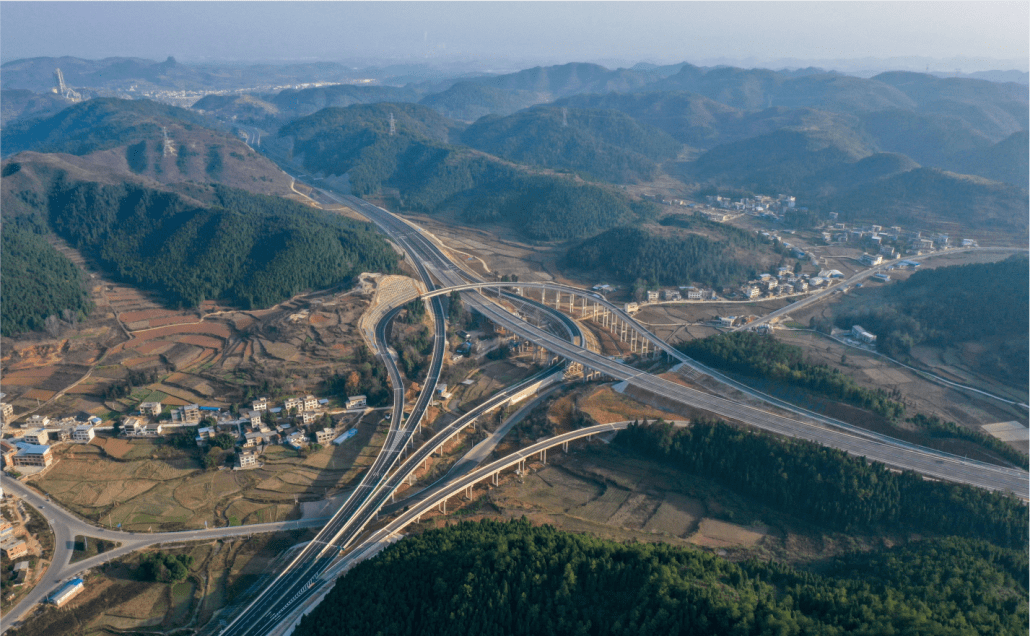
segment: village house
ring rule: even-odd
[[[72,441],[79,443],[88,443],[95,437],[94,428],[91,424],[84,424],[76,426],[73,430],[72,428],[71,437]]]
[[[238,468],[245,468],[257,466],[257,461],[258,453],[252,449],[241,449],[237,451],[235,459],[235,466]]]
[[[357,395],[348,397],[346,401],[345,408],[349,410],[350,409],[365,408],[367,403],[365,395]]]
[[[162,411],[162,402],[144,402],[140,404],[139,409],[141,415],[151,417],[158,417]]]

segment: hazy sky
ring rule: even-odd
[[[181,61],[286,60],[475,62],[485,67],[523,62],[556,63],[572,61],[745,62],[760,64],[778,61],[881,59],[916,56],[940,59],[939,69],[1026,68],[1030,57],[1030,2],[862,2],[609,2],[425,2],[0,2],[0,57],[4,61],[23,57],[68,55],[89,58],[128,56],[162,59],[171,54]]]

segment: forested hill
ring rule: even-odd
[[[563,240],[592,235],[610,227],[650,214],[654,206],[630,199],[612,188],[578,182],[572,178],[542,173],[465,147],[445,143],[460,125],[444,118],[426,106],[410,104],[371,104],[324,110],[282,128],[279,135],[294,137],[294,153],[303,155],[305,167],[328,174],[349,174],[352,190],[359,195],[380,194],[385,187],[397,188],[403,209],[432,213],[447,209],[456,211],[462,219],[472,223],[501,223],[511,225],[527,238],[539,240]],[[394,114],[395,135],[389,135],[389,115]]]
[[[700,284],[718,289],[739,285],[769,264],[780,259],[773,247],[762,242],[755,235],[697,217],[668,217],[662,221],[666,226],[659,230],[655,228],[618,227],[587,240],[567,252],[563,266],[590,272],[593,276],[604,275],[626,282],[641,280],[651,286]],[[690,232],[678,232],[675,227],[686,227]]]
[[[16,120],[45,117],[53,114],[70,106],[72,102],[62,96],[51,93],[37,94],[27,90],[17,89],[2,89],[0,93],[0,126],[6,126]]]
[[[357,166],[367,168],[371,180],[376,175],[391,174],[393,166],[385,164],[395,162],[398,151],[414,143],[425,145],[446,144],[459,124],[440,115],[428,107],[415,104],[378,103],[374,104],[358,104],[345,108],[325,108],[312,115],[298,119],[280,130],[279,136],[294,137],[294,154],[303,153],[305,167],[329,174],[344,174]],[[364,193],[364,182],[360,176],[352,174],[351,179],[358,191]],[[390,135],[390,119],[392,115],[394,122],[395,133]]]
[[[605,110],[561,109],[552,107],[537,107],[506,117],[487,116],[479,120],[461,134],[461,141],[472,147],[518,163],[583,173],[587,176],[611,182],[634,182],[653,180],[658,173],[657,162],[676,157],[680,144],[659,129],[644,125],[617,111]]]
[[[875,296],[865,307],[839,313],[834,321],[846,329],[857,323],[876,334],[878,348],[891,356],[906,356],[911,348],[925,342],[941,346],[965,342],[978,342],[978,363],[983,370],[1008,382],[1022,383],[1024,388],[1028,380],[1030,316],[1030,265],[1025,255],[999,262],[937,268],[917,272],[907,280],[870,293]]]
[[[50,157],[36,158],[32,161],[70,161],[90,172],[121,173],[119,180],[134,180],[138,176],[165,184],[186,182],[217,183],[261,193],[287,196],[291,194],[289,177],[264,156],[254,151],[235,134],[209,127],[212,123],[199,113],[146,100],[104,99],[81,102],[49,117],[16,122],[2,131],[2,148],[5,155],[26,151],[50,153]],[[260,100],[238,96],[236,102],[250,104],[251,115],[260,116]],[[64,153],[83,158],[74,160],[55,157],[52,153]]]
[[[456,83],[445,91],[428,95],[418,102],[430,107],[445,116],[455,120],[471,122],[490,114],[504,116],[546,100],[536,92],[521,90],[506,90],[468,81]]]
[[[623,544],[519,522],[467,522],[406,537],[375,558],[363,561],[341,578],[323,602],[297,626],[298,636],[345,636],[351,634],[391,634],[447,636],[453,634],[624,636],[675,634],[699,636],[886,634],[988,634],[1004,636],[1025,634],[1027,620],[1026,553],[1020,550],[1004,550],[982,542],[963,540],[924,541],[878,552],[849,554],[832,562],[821,575],[756,559],[738,564],[698,550],[659,544]]]
[[[412,88],[404,88],[389,86],[369,86],[342,84],[299,89],[287,89],[274,96],[270,101],[281,110],[296,117],[312,114],[324,108],[337,107],[346,107],[356,104],[368,104],[384,102],[407,103],[417,102],[422,93]]]
[[[51,230],[100,263],[109,275],[163,295],[171,305],[193,306],[206,299],[215,299],[245,307],[266,307],[305,290],[326,288],[345,283],[361,271],[393,271],[398,256],[372,226],[276,197],[258,195],[222,186],[197,186],[193,188],[210,203],[133,183],[114,185],[68,181],[58,174],[40,191],[5,192],[4,222],[41,234]],[[32,300],[15,296],[21,288],[4,286],[4,306],[34,307]],[[31,329],[31,319],[20,322]]]
[[[822,207],[840,212],[841,218],[853,222],[871,222],[880,224],[947,230],[956,226],[976,230],[1026,235],[1030,208],[1026,189],[975,177],[928,168],[920,168],[886,177],[834,195],[816,203]]]
[[[89,314],[92,308],[86,289],[84,273],[48,242],[46,238],[14,223],[4,222],[2,226],[2,265],[0,269],[0,304],[4,305],[0,318],[0,333],[6,337],[27,331],[42,331],[49,316],[63,318]]]
[[[111,98],[102,98],[82,102],[44,119],[17,122],[3,129],[0,139],[5,157],[26,150],[48,153],[58,152],[81,155],[151,139],[161,135],[161,126],[171,122],[180,125],[204,126],[204,119],[191,111],[146,100],[126,100]]]

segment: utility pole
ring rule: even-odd
[[[390,113],[389,124],[390,124],[389,135],[391,137],[395,135],[395,119],[393,113]]]

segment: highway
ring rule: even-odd
[[[1027,472],[964,459],[852,428],[842,422],[835,425],[798,415],[795,419],[698,391],[652,375],[563,341],[526,323],[499,306],[472,292],[463,292],[462,297],[490,320],[564,358],[581,363],[585,369],[593,370],[665,399],[778,434],[813,441],[904,470],[913,470],[929,477],[977,486],[985,489],[1012,492],[1026,499],[1030,486]],[[442,286],[455,287],[468,284],[454,264],[420,231],[386,211],[355,197],[343,197],[339,202],[348,205],[371,219],[418,260],[441,281]],[[665,344],[664,350],[675,349]],[[628,315],[622,319],[633,321]]]
[[[386,476],[397,462],[410,441],[430,403],[442,366],[446,335],[443,309],[439,299],[435,297],[431,302],[434,318],[434,346],[426,382],[409,417],[402,423],[404,404],[404,385],[386,338],[386,328],[402,307],[393,308],[376,326],[376,347],[387,369],[394,396],[393,412],[387,439],[376,459],[355,490],[314,539],[306,545],[266,588],[262,591],[228,624],[223,633],[236,635],[263,634],[269,625],[273,625],[298,602],[302,602],[311,591],[313,581],[336,557],[339,549],[337,542],[357,520],[369,517],[378,507],[370,507]],[[432,282],[426,279],[427,287],[431,288]]]
[[[340,197],[317,189],[318,194],[345,204],[368,217],[405,251],[431,293],[436,291],[434,279],[444,288],[464,286],[462,301],[499,325],[561,357],[663,399],[791,437],[807,439],[898,468],[914,470],[931,477],[1015,493],[1027,497],[1027,472],[969,461],[862,431],[843,430],[834,424],[803,417],[795,419],[742,404],[665,380],[585,349],[581,329],[575,321],[536,302],[506,293],[513,302],[531,303],[561,318],[562,334],[553,334],[530,324],[470,288],[482,282],[450,261],[436,244],[417,227],[356,197]],[[527,384],[562,370],[556,366],[505,390],[444,428],[393,471],[402,455],[407,450],[431,400],[441,370],[446,331],[441,298],[429,298],[435,320],[434,351],[426,381],[408,419],[403,421],[404,385],[385,337],[386,327],[401,307],[394,308],[375,326],[376,347],[387,368],[394,393],[392,423],[382,450],[358,487],[322,529],[222,632],[236,636],[266,634],[308,601],[339,568],[341,550],[352,545],[379,509],[432,452],[483,414],[500,405]],[[701,371],[701,367],[649,332],[624,311],[595,294],[588,295],[593,302],[599,302],[665,352]],[[164,541],[157,535],[145,535],[149,542],[177,542],[266,531],[260,526],[173,533]],[[82,534],[107,539],[103,532],[68,515],[70,520],[58,519],[57,525],[65,525],[58,543]],[[480,480],[498,466],[497,462],[454,481],[449,476],[439,488],[453,494]],[[323,519],[261,525],[283,529],[321,523]],[[142,545],[124,540],[127,533],[114,533],[126,554]],[[34,592],[39,599],[18,605],[27,610],[47,592],[42,584]],[[411,512],[440,499],[432,495]],[[590,293],[576,288],[565,288],[566,293]],[[54,526],[52,513],[60,509],[52,508],[45,514]],[[526,283],[508,283],[512,287],[534,285]],[[523,449],[523,459],[536,450]],[[417,518],[407,513],[398,520]],[[798,303],[783,309],[797,309]],[[364,541],[359,553],[370,543]]]
[[[428,443],[422,445],[390,479],[386,477],[403,452],[407,449],[431,400],[440,375],[446,335],[442,306],[439,293],[428,300],[432,303],[436,330],[433,360],[417,402],[403,428],[398,426],[400,415],[396,405],[403,404],[403,386],[393,356],[386,344],[385,328],[402,307],[393,308],[376,326],[376,343],[389,371],[395,394],[395,410],[390,439],[355,492],[314,540],[304,548],[267,588],[258,595],[229,624],[222,633],[228,636],[245,636],[263,634],[269,625],[275,625],[318,590],[316,582],[338,553],[352,543],[396,490],[425,459],[448,439],[467,427],[480,415],[504,403],[524,386],[559,372],[561,368],[552,368],[500,393],[436,434]],[[405,250],[427,289],[435,290],[431,270],[401,233],[410,227],[397,225],[396,217],[387,214],[387,234]],[[553,312],[561,318],[560,325],[569,339],[584,341],[578,324],[558,312]],[[471,276],[447,272],[463,280]],[[451,280],[442,276],[436,268],[437,280]],[[532,302],[543,311],[549,309]],[[513,300],[526,301],[516,296]]]

